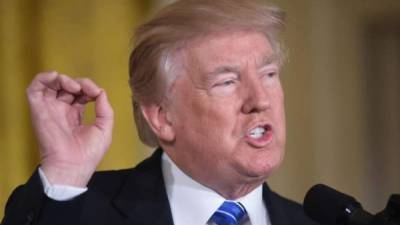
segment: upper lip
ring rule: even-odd
[[[246,134],[246,136],[249,136],[252,130],[253,130],[258,127],[262,127],[266,129],[266,130],[270,130],[272,129],[272,125],[270,123],[264,122],[255,122],[257,123],[253,123],[252,126],[251,125],[249,129],[247,129]]]

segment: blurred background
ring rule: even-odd
[[[400,191],[400,0],[270,0],[287,12],[288,18],[283,38],[288,50],[289,58],[282,77],[286,95],[288,138],[286,158],[282,167],[268,181],[274,190],[301,203],[305,193],[314,183],[325,183],[356,197],[366,209],[374,213],[383,209],[390,194]],[[98,169],[104,170],[131,167],[153,152],[138,141],[133,120],[128,83],[128,57],[132,42],[131,38],[135,27],[146,19],[155,10],[170,1],[126,0],[0,0],[0,218],[9,195],[16,186],[25,182],[38,165],[37,146],[30,122],[25,90],[36,73],[40,71],[56,70],[74,77],[83,76],[91,78],[107,91],[115,112],[115,127],[112,146]]]

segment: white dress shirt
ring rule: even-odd
[[[214,225],[214,223],[208,221],[213,214],[222,204],[226,200],[217,193],[192,179],[177,167],[175,163],[169,158],[167,154],[163,153],[162,158],[162,171],[173,219],[175,225]],[[241,203],[246,209],[248,216],[240,225],[270,225],[270,221],[268,213],[262,197],[262,185],[245,196],[234,200]],[[50,184],[41,168],[39,168],[39,174],[44,187],[44,192],[49,198],[60,201],[70,200],[88,190],[86,188],[80,188],[54,184]]]
[[[208,220],[226,199],[224,198],[214,191],[195,181],[178,168],[174,162],[164,153],[162,157],[162,170],[173,219],[175,225],[206,225],[213,225]],[[248,219],[244,221],[239,225],[270,225],[269,217],[262,196],[262,185],[245,196],[234,200],[240,202],[245,208],[248,214]]]
[[[50,198],[54,200],[61,201],[65,201],[70,200],[79,195],[87,191],[87,187],[83,188],[71,186],[52,184],[50,183],[44,173],[40,166],[38,170],[40,178],[44,188],[44,193]]]

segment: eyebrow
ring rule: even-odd
[[[211,80],[219,75],[226,73],[232,73],[239,74],[240,72],[240,71],[239,67],[233,66],[222,66],[215,68],[213,71],[206,73],[206,78],[208,81]]]
[[[211,72],[207,72],[206,75],[206,80],[209,81],[221,74],[227,73],[231,73],[240,74],[240,68],[237,66],[221,66],[214,69]],[[275,62],[277,62],[277,58],[276,54],[272,54],[264,56],[257,67],[260,69]]]
[[[278,58],[276,54],[270,54],[272,55],[268,55],[264,56],[259,65],[258,68],[262,68],[263,67],[271,64],[275,62],[278,62]]]

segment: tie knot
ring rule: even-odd
[[[247,213],[244,207],[241,203],[232,201],[225,201],[217,210],[212,216],[211,219],[216,225],[238,225],[243,219]]]

